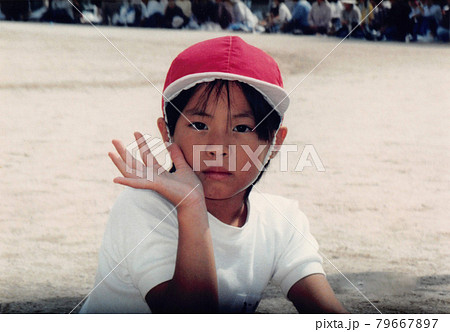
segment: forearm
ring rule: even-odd
[[[146,172],[153,172],[154,177],[151,182],[146,178],[134,176],[140,171],[139,161],[132,157],[131,162],[134,169],[130,172],[127,168],[130,161],[124,145],[120,141],[112,140],[118,154],[110,153],[110,157],[124,177],[114,178],[114,182],[129,186],[138,189],[147,189],[154,190],[167,199],[177,208],[178,226],[178,241],[174,275],[171,280],[163,282],[149,290],[145,298],[151,310],[156,313],[169,312],[216,312],[218,305],[218,290],[213,247],[203,189],[200,181],[186,161],[180,147],[175,143],[168,146],[171,158],[176,169],[174,173],[166,172],[155,174],[157,169],[162,168],[153,157],[141,133],[136,132],[135,136]],[[165,128],[164,119],[160,118],[157,125]],[[149,162],[153,163],[151,167],[147,166]]]
[[[173,280],[178,291],[182,292],[190,298],[189,302],[207,305],[205,309],[211,310],[212,306],[217,306],[218,295],[217,294],[217,278],[211,233],[209,227],[206,206],[195,208],[190,208],[184,209],[178,211],[179,230],[179,235],[177,255],[175,271]]]
[[[348,312],[337,299],[334,293],[324,275],[320,274],[313,274],[300,280],[292,286],[288,294],[288,297],[293,303],[299,313],[348,313]]]
[[[217,312],[218,302],[218,294],[217,279],[214,256],[212,241],[207,216],[206,207],[199,206],[195,208],[186,208],[178,209],[179,235],[174,277],[161,288],[156,298],[157,302],[156,306],[150,303],[153,312],[180,313],[189,313],[196,312],[200,313],[213,312]]]

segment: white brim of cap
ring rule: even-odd
[[[238,81],[250,85],[263,95],[266,100],[280,116],[282,119],[289,105],[289,98],[287,92],[282,88],[276,85],[249,77],[235,74],[220,72],[205,72],[203,73],[198,73],[185,76],[171,83],[164,91],[164,112],[168,102],[178,96],[182,91],[187,90],[196,85],[201,83],[210,82],[219,79],[234,81]]]

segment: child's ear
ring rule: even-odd
[[[288,131],[287,127],[282,127],[284,126],[280,127],[276,135],[275,144],[278,147],[276,148],[275,148],[270,157],[271,159],[275,157],[278,152],[279,148],[283,143],[286,137]]]
[[[161,117],[157,119],[157,125],[162,137],[164,141],[165,142],[169,142],[169,134],[167,131],[166,123],[164,118]]]

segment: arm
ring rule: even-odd
[[[194,206],[178,209],[179,234],[177,255],[174,275],[172,279],[155,287],[148,292],[145,299],[153,313],[207,313],[217,312],[218,297],[217,280],[211,235],[209,229],[206,211],[206,207],[202,206]]]
[[[293,302],[294,305],[299,313],[349,313],[342,305],[335,296],[335,295],[328,282],[323,274],[313,274],[297,281],[290,289],[288,293],[288,299]]]
[[[139,189],[149,189],[157,192],[169,200],[177,208],[178,224],[178,244],[174,275],[171,280],[164,282],[153,288],[147,293],[145,299],[151,310],[156,313],[180,312],[216,312],[218,305],[218,290],[213,248],[203,190],[200,181],[185,160],[182,152],[176,144],[169,145],[168,149],[176,169],[174,173],[165,172],[158,174],[161,167],[152,154],[141,134],[137,133],[135,135],[144,165],[136,160],[125,148],[120,141],[112,141],[119,155],[110,152],[110,157],[124,177],[114,178],[114,182]]]

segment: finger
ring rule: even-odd
[[[141,168],[138,161],[134,157],[126,148],[120,140],[112,140],[112,143],[116,149],[116,150],[122,159],[126,164],[128,168],[132,169],[136,169]]]
[[[124,162],[125,161],[127,160],[126,153],[126,149],[122,142],[119,140],[114,140],[116,139],[112,140],[112,144],[113,144],[116,150]]]
[[[138,132],[135,132],[134,135],[139,148],[139,151],[142,159],[145,165],[148,166],[148,164],[155,166],[160,166],[158,162],[151,152],[146,140],[142,134]]]
[[[190,168],[190,167],[186,161],[183,153],[180,148],[176,143],[173,143],[169,145],[168,144],[167,148],[170,154],[170,156],[174,164],[176,169],[180,169],[188,167]]]
[[[145,180],[146,179],[133,178],[121,177],[117,177],[113,179],[113,182],[119,184],[128,186],[133,188],[140,189],[154,189],[154,182]]]
[[[131,168],[122,160],[120,156],[114,153],[110,152],[108,155],[115,165],[120,172],[124,177],[131,178],[138,178],[138,177],[135,171]]]

